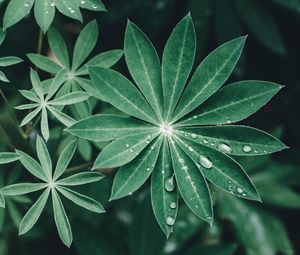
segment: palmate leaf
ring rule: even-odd
[[[245,119],[266,104],[282,87],[273,83],[261,81],[247,81],[234,83],[221,88],[233,70],[241,54],[246,37],[240,37],[222,45],[212,52],[199,66],[186,86],[194,62],[195,48],[195,33],[191,16],[187,15],[174,29],[165,46],[161,68],[154,48],[148,38],[132,23],[128,22],[125,37],[125,57],[130,72],[138,88],[118,72],[104,68],[92,66],[88,68],[95,91],[99,92],[103,99],[131,117],[124,117],[106,114],[91,116],[78,122],[66,130],[76,136],[93,141],[112,141],[101,151],[94,164],[94,169],[101,168],[121,167],[115,177],[111,199],[117,199],[128,195],[137,190],[151,174],[151,187],[152,207],[156,218],[161,228],[168,237],[171,232],[176,218],[178,204],[177,199],[178,190],[186,204],[199,217],[210,223],[213,219],[212,201],[206,179],[225,191],[242,198],[261,201],[255,187],[241,166],[228,155],[258,155],[276,152],[286,148],[284,144],[262,131],[244,126],[220,126]],[[151,144],[156,143],[161,139],[160,150]],[[160,105],[160,98],[164,100]],[[159,78],[161,74],[162,83]]]
[[[70,18],[78,20],[82,22],[82,16],[80,10],[82,8],[94,11],[106,11],[104,4],[99,0],[87,0],[83,1],[71,0],[55,0],[57,1],[49,0],[11,0],[8,5],[4,15],[3,25],[4,29],[6,29],[14,25],[28,15],[33,7],[34,5],[34,15],[37,22],[41,29],[45,32],[48,30],[54,18],[56,9],[64,15]]]

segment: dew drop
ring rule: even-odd
[[[175,202],[171,202],[169,206],[170,206],[171,209],[175,209],[177,206]]]
[[[171,192],[175,189],[175,180],[174,175],[171,177],[166,179],[164,185],[166,191]]]
[[[220,143],[219,145],[218,143],[218,149],[223,152],[226,153],[231,153],[232,149],[230,145],[224,143]]]
[[[202,155],[199,156],[199,160],[200,166],[201,164],[204,168],[208,169],[211,169],[213,165],[212,161],[207,157]]]
[[[194,151],[192,147],[189,146],[188,149],[190,152]]]
[[[204,144],[207,144],[208,142],[207,138],[206,140],[205,138],[203,141]]]
[[[246,144],[243,148],[243,151],[247,153],[250,152],[251,152],[252,148],[251,146],[247,145]]]
[[[192,135],[191,133],[191,137],[194,139],[197,139],[198,136],[197,135],[193,133]]]
[[[166,224],[170,226],[174,225],[175,221],[175,219],[173,217],[169,216],[166,218]]]
[[[129,148],[131,146],[128,144],[126,144],[126,148]]]
[[[237,188],[237,192],[241,194],[242,193],[244,192],[242,188]]]

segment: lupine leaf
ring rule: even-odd
[[[65,0],[63,1],[55,1],[55,5],[58,10],[63,14],[73,19],[74,19],[78,20],[82,22],[82,16],[76,0],[71,0],[65,1]]]
[[[9,82],[9,81],[6,76],[1,70],[0,73],[0,81],[5,82]]]
[[[22,235],[29,231],[35,224],[38,220],[43,210],[48,199],[50,193],[50,189],[48,187],[28,211],[23,218],[20,224],[19,229],[19,235]]]
[[[86,209],[96,213],[102,213],[106,211],[104,209],[100,203],[93,199],[78,193],[70,189],[63,187],[58,187],[57,189],[60,193],[73,202],[78,205]]]
[[[142,186],[151,174],[153,170],[157,160],[161,145],[161,138],[157,138],[157,139],[153,141],[140,153],[138,157],[125,166],[121,167],[115,176],[110,200],[114,200],[130,195]]]
[[[35,18],[39,26],[40,26],[44,33],[47,31],[51,24],[54,18],[55,14],[55,8],[54,4],[50,4],[54,2],[42,0],[35,0],[35,4],[34,9]]]
[[[5,208],[5,200],[1,192],[0,193],[0,208]],[[2,225],[0,222],[0,226],[2,226]],[[0,221],[1,222],[1,219]]]
[[[83,1],[80,1],[79,4],[80,7],[83,8],[94,11],[106,11],[106,9],[103,3],[99,0],[87,0]]]
[[[29,109],[36,108],[40,105],[35,103],[33,104],[28,104],[20,105],[13,108],[20,110],[24,110]]]
[[[79,92],[72,92],[68,94],[50,101],[49,104],[52,105],[69,105],[79,103],[77,102],[82,102],[88,99],[90,95],[85,92],[81,92],[77,91]]]
[[[5,164],[10,163],[16,161],[20,159],[20,155],[16,153],[6,152],[0,152],[0,164]]]
[[[60,238],[64,244],[68,247],[70,247],[72,243],[72,239],[73,240],[71,227],[65,211],[64,207],[60,198],[54,188],[52,191],[52,197],[53,207],[54,217],[56,225]]]
[[[82,120],[67,129],[68,132],[75,136],[93,141],[108,141],[116,139],[132,134],[147,131],[151,132],[154,128],[153,126],[147,123],[134,119],[116,115],[108,114],[98,114],[100,115],[95,115]],[[114,125],[118,122],[118,126]]]
[[[9,56],[7,57],[1,57],[0,60],[0,66],[5,66],[3,67],[14,65],[19,63],[23,61],[23,60],[17,57]]]
[[[25,125],[38,115],[39,113],[42,109],[41,105],[40,107],[39,105],[35,110],[31,112],[27,115],[25,117],[22,121],[20,125],[20,127],[24,126]]]
[[[31,101],[39,103],[40,101],[40,100],[32,91],[26,90],[19,90],[20,93],[26,98]]]
[[[236,122],[247,118],[259,109],[271,99],[281,88],[279,85],[273,83],[261,81],[243,81],[228,85],[218,91],[203,104],[186,116],[178,125],[183,126],[201,125],[220,124],[226,124]]]
[[[76,121],[72,118],[62,112],[57,110],[53,107],[49,106],[47,106],[47,109],[62,123],[66,126],[68,127],[74,124]]]
[[[57,64],[47,57],[38,54],[32,53],[28,54],[27,55],[27,56],[29,59],[34,65],[40,67],[38,68],[47,72],[55,74],[56,73],[60,71],[61,67]]]
[[[43,170],[49,181],[52,177],[52,162],[47,148],[46,145],[40,136],[38,134],[36,142],[36,147],[37,155]]]
[[[65,186],[74,186],[86,184],[96,182],[100,180],[105,177],[101,174],[96,172],[82,172],[84,173],[75,174],[69,177],[67,177],[56,182],[60,185]]]
[[[173,171],[172,162],[170,157],[168,145],[166,139],[161,147],[157,162],[153,171],[151,182],[151,198],[152,206],[156,219],[166,236],[169,237],[169,236],[173,230],[173,225],[166,224],[167,217],[171,217],[175,220],[177,215],[178,205],[178,190],[175,185],[173,190],[166,190],[165,185],[166,181],[171,177],[172,179]]]
[[[22,195],[37,191],[43,189],[47,187],[47,184],[43,183],[21,183],[17,184],[14,184],[7,186],[2,189],[1,190],[2,194],[6,196],[11,196]]]
[[[65,81],[66,71],[67,73],[66,69],[61,69],[55,76],[51,83],[50,87],[48,91],[48,93],[45,99],[45,100],[49,100],[59,89],[64,82]]]
[[[43,91],[39,77],[37,73],[37,72],[32,69],[30,71],[30,75],[32,86],[35,92],[40,99],[43,99],[44,92]]]

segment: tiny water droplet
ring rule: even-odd
[[[131,146],[128,144],[126,144],[126,147],[129,148]]]
[[[237,188],[237,192],[241,194],[242,193],[244,192],[242,188]]]
[[[212,142],[211,141],[211,146],[215,146],[216,145]]]
[[[223,152],[226,153],[231,153],[232,149],[230,145],[224,143],[220,143],[219,145],[218,143],[218,149]]]
[[[194,151],[192,147],[190,146],[189,145],[188,149],[190,152]]]
[[[145,170],[149,171],[152,169],[148,168]]]
[[[229,124],[231,123],[231,120],[226,120],[226,123]]]
[[[166,191],[171,192],[175,189],[175,181],[174,174],[173,176],[166,179],[165,182],[164,186]]]
[[[207,138],[206,140],[205,138],[203,141],[204,144],[207,144],[208,142]]]
[[[173,217],[169,216],[166,218],[166,224],[170,226],[174,225],[175,221],[175,219]]]
[[[197,134],[193,134],[195,133],[191,134],[191,136],[193,139],[197,139],[198,135],[197,137]]]
[[[213,165],[212,161],[207,157],[202,155],[199,156],[199,161],[200,165],[201,165],[207,169],[211,169]]]
[[[244,145],[246,146],[243,146],[243,151],[247,153],[250,152],[251,152],[252,148],[252,147],[248,145]]]
[[[175,202],[171,202],[170,204],[170,208],[173,209],[175,209],[177,206]]]

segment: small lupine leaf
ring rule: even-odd
[[[31,112],[27,115],[25,117],[22,121],[20,125],[20,127],[24,126],[25,125],[38,115],[39,113],[42,109],[41,105],[40,107],[39,105],[35,110]]]
[[[86,209],[96,213],[101,213],[105,212],[105,211],[101,204],[95,200],[72,190],[64,187],[57,187],[57,189],[60,193],[73,202],[78,205]]]
[[[151,182],[151,199],[153,211],[157,221],[163,231],[167,237],[172,233],[174,224],[167,224],[167,217],[172,217],[169,219],[174,219],[174,223],[177,215],[178,207],[178,190],[176,186],[168,188],[165,187],[166,183],[174,174],[168,146],[166,140],[164,140],[164,143],[161,147],[157,162],[153,171]]]
[[[1,46],[6,37],[6,31],[4,29],[0,29],[0,44]]]
[[[225,191],[235,195],[239,197],[254,200],[261,201],[257,191],[255,187],[241,166],[231,158],[220,152],[214,149],[208,147],[204,145],[197,144],[193,142],[182,137],[178,138],[176,137],[175,139],[178,144],[194,162],[198,167],[204,176],[214,184],[219,187]]]
[[[210,223],[212,223],[213,219],[213,214],[211,196],[209,191],[208,186],[202,174],[199,170],[198,167],[173,140],[170,140],[170,143],[169,143],[174,171],[179,191],[183,198],[185,202],[189,207],[197,216]]]
[[[30,77],[32,85],[33,88],[38,97],[42,100],[44,97],[44,95],[43,88],[42,88],[40,79],[36,71],[32,69],[30,71]]]
[[[22,164],[31,174],[44,181],[47,182],[47,177],[40,164],[34,159],[27,154],[21,151],[17,150],[15,151],[22,157],[19,159]]]
[[[0,190],[0,208],[5,208],[5,200]],[[1,223],[0,225],[1,227]]]
[[[1,70],[0,73],[0,81],[5,82],[9,82],[9,81],[6,76]]]
[[[51,24],[54,18],[55,14],[55,8],[54,3],[50,1],[40,0],[35,0],[34,12],[35,18],[38,24],[45,34],[46,30],[47,31]]]
[[[41,54],[29,53],[31,54],[27,54],[27,56],[32,63],[40,69],[47,72],[55,74],[60,71],[62,67],[57,64],[50,59],[50,58],[40,55]]]
[[[82,173],[74,174],[74,175],[67,177],[56,182],[60,185],[63,186],[76,186],[91,183],[96,182],[104,178],[105,177],[101,174],[97,172],[84,172]]]
[[[58,10],[63,14],[73,19],[74,19],[78,20],[82,22],[82,16],[76,0],[58,0],[60,1],[55,1],[55,5]]]
[[[47,142],[48,140],[50,135],[48,121],[48,114],[46,109],[45,106],[42,110],[41,115],[41,132],[43,137]]]
[[[42,138],[38,135],[36,141],[36,149],[38,158],[40,162],[42,168],[44,172],[48,179],[49,180],[51,180],[52,176],[52,162],[47,148],[45,143]]]
[[[125,166],[121,167],[117,173],[114,179],[111,196],[110,200],[114,200],[130,195],[137,190],[144,184],[151,174],[153,170],[156,163],[162,142],[162,138],[156,138],[156,140],[152,141],[144,150],[140,153],[138,157]]]
[[[103,3],[99,0],[86,0],[82,1],[79,1],[79,5],[82,9],[83,8],[94,11],[106,11],[106,9]]]
[[[162,120],[162,97],[161,74],[161,68],[159,59],[156,51],[152,44],[145,34],[135,25],[132,22],[128,21],[125,34],[125,41],[124,46],[125,58],[131,75],[139,88],[160,120]]]
[[[33,104],[26,104],[14,107],[16,109],[21,110],[25,110],[29,109],[36,108],[40,105],[35,103]]]
[[[158,132],[147,132],[143,133],[133,134],[121,138],[111,143],[103,149],[97,158],[93,167],[93,169],[100,168],[111,168],[120,166],[124,165],[134,159],[152,140],[158,136]]]
[[[20,93],[27,99],[34,102],[39,103],[40,103],[40,99],[31,91],[27,90],[19,90]]]
[[[5,164],[13,162],[19,160],[21,156],[19,154],[10,152],[0,152],[0,164]]]
[[[64,207],[60,198],[55,189],[52,189],[52,198],[54,217],[56,225],[60,238],[64,244],[68,247],[70,247],[72,243],[72,239],[73,240],[71,227],[65,211]]]
[[[224,44],[220,46],[206,57],[200,65],[199,65],[187,87],[185,90],[173,115],[174,117],[173,122],[179,119],[183,116],[190,112],[202,103],[224,84],[233,70],[241,54],[245,41],[246,37],[240,37]]]
[[[98,26],[96,20],[92,21],[86,25],[80,33],[75,44],[73,55],[72,70],[76,70],[86,59],[89,55],[95,46],[98,38]]]
[[[185,138],[201,144],[215,148],[224,153],[229,154],[241,156],[260,155],[272,153],[288,148],[284,144],[274,137],[260,130],[253,128],[244,126],[240,126],[226,125],[228,126],[202,127],[197,127],[185,128],[179,129],[187,134]]]
[[[23,60],[17,57],[9,56],[5,57],[1,57],[0,60],[0,64],[1,68],[2,66],[4,67],[14,65],[22,62]]]
[[[51,49],[55,55],[56,57],[64,67],[69,68],[70,64],[69,63],[69,57],[68,50],[66,44],[64,40],[58,31],[53,28],[51,28],[47,33],[48,37],[48,41]]]
[[[47,101],[55,94],[56,94],[59,89],[64,82],[66,77],[65,77],[67,72],[66,69],[61,69],[55,76],[51,83],[50,87],[48,91],[48,93],[45,99]]]
[[[55,109],[54,107],[48,106],[47,107],[47,108],[55,117],[56,118],[62,123],[66,126],[68,127],[76,123],[75,119],[72,118],[60,111]]]
[[[97,67],[89,67],[89,72],[92,80],[96,85],[101,83],[101,86],[95,86],[107,101],[108,99],[110,103],[117,108],[131,115],[149,122],[152,123],[156,123],[156,117],[154,113],[141,94],[135,86],[126,78],[119,73],[115,71],[108,69]],[[122,83],[122,86],[118,85]]]
[[[150,132],[154,130],[153,125],[131,118],[116,115],[108,114],[98,114],[100,115],[95,115],[82,120],[67,129],[68,132],[75,136],[93,141],[108,141],[118,139],[122,137],[141,132],[149,131]],[[114,125],[118,122],[118,126]]]
[[[164,95],[165,109],[165,116],[168,120],[172,113],[180,97],[193,65],[195,55],[196,45],[196,37],[193,22],[189,13],[175,28],[172,33],[165,47],[163,55],[162,64],[162,86]]]
[[[236,122],[244,119],[250,116],[264,105],[281,89],[280,85],[274,83],[262,81],[244,81],[238,82],[226,86],[218,91],[205,102],[185,117],[178,125],[185,126],[219,124],[226,124]]]
[[[1,189],[2,194],[6,196],[11,196],[22,195],[38,191],[47,187],[47,184],[43,183],[21,183],[17,184],[13,184],[5,187]]]
[[[70,105],[85,101],[86,100],[91,96],[87,93],[85,92],[81,92],[79,91],[77,92],[72,92],[68,94],[50,101],[49,100],[48,104],[53,105]]]
[[[45,206],[48,199],[50,193],[50,189],[48,187],[28,211],[23,218],[20,224],[19,229],[19,235],[22,235],[29,231],[35,224],[38,220]]]
[[[77,143],[75,139],[69,143],[64,149],[61,153],[58,159],[54,173],[53,178],[54,182],[55,181],[63,174],[70,162],[75,152],[77,145]]]
[[[11,0],[8,5],[6,10],[5,11],[3,22],[3,28],[6,29],[12,26],[18,22],[25,17],[29,13],[33,6],[34,2],[34,0],[25,0],[27,1],[21,0]]]

